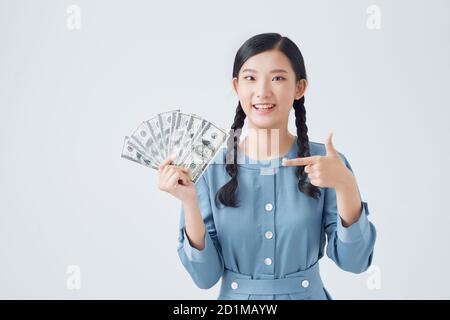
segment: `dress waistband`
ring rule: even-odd
[[[323,286],[319,270],[319,263],[317,262],[308,269],[285,275],[285,278],[271,279],[252,279],[252,276],[234,272],[225,268],[221,285],[221,295],[246,294],[256,294],[265,295],[280,294],[305,293],[305,296],[309,295],[311,291]]]

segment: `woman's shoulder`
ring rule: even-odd
[[[325,145],[326,144],[313,141],[309,141],[309,145],[310,151],[311,156],[318,155],[322,156],[326,155],[326,150]]]
[[[223,147],[219,149],[213,157],[210,163],[212,165],[221,165],[225,164],[226,160],[227,148],[225,147]]]
[[[210,176],[215,174],[215,173],[220,166],[221,169],[226,162],[225,163],[226,155],[226,149],[227,148],[223,147],[218,150],[217,150],[215,154],[209,162],[203,174],[206,176]]]

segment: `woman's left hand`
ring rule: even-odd
[[[325,142],[326,156],[314,156],[290,159],[284,159],[282,164],[285,166],[305,166],[304,170],[308,175],[310,183],[318,187],[339,188],[346,186],[354,179],[353,173],[347,168],[344,162],[339,155],[332,142],[332,133],[330,133]]]

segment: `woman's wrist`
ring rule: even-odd
[[[192,209],[198,208],[198,202],[197,197],[194,198],[182,200],[182,204],[185,211],[186,212],[190,212],[194,211]]]

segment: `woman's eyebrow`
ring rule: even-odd
[[[286,70],[282,69],[274,69],[269,72],[271,73],[289,73]],[[253,69],[247,68],[245,69],[243,69],[242,72],[246,72],[246,71],[250,72],[254,72],[257,73],[257,71]]]

